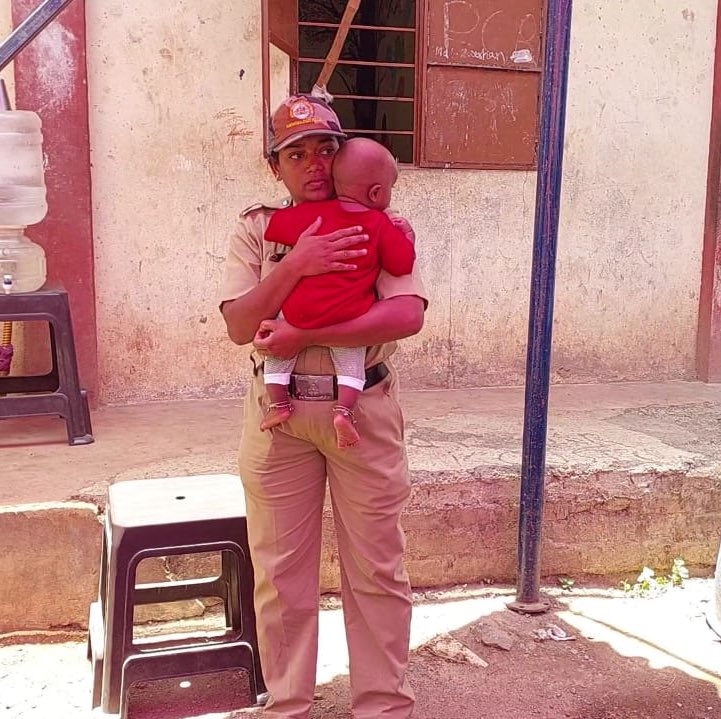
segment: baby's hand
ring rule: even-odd
[[[295,356],[307,346],[305,341],[306,335],[303,330],[294,327],[283,320],[263,320],[260,325],[253,341],[255,348],[263,355],[270,355],[284,359],[289,359]]]
[[[404,217],[398,216],[394,216],[390,218],[393,225],[403,232],[412,245],[415,245],[415,234],[413,229],[409,222]]]

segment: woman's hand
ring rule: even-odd
[[[262,320],[253,340],[254,347],[265,354],[274,356],[283,359],[289,359],[299,354],[308,345],[304,330],[295,327],[283,320]]]
[[[315,235],[321,225],[323,219],[319,218],[309,226],[300,236],[296,245],[283,262],[292,263],[301,276],[309,276],[323,274],[329,272],[353,271],[356,267],[352,260],[367,254],[367,249],[356,246],[367,241],[368,237],[360,226],[346,228],[324,235]]]

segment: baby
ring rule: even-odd
[[[332,200],[305,203],[274,212],[265,234],[266,241],[293,246],[302,232],[320,217],[323,222],[318,232],[325,234],[352,226],[361,226],[369,239],[365,246],[367,254],[354,260],[355,270],[303,277],[287,298],[281,308],[282,318],[297,328],[312,329],[349,321],[366,313],[376,300],[375,283],[381,268],[395,276],[410,274],[416,257],[413,245],[402,231],[395,226],[384,212],[390,203],[392,188],[398,177],[397,165],[389,151],[380,144],[365,138],[348,140],[338,151],[333,164],[333,177],[337,198]],[[365,382],[365,347],[337,347],[329,349],[337,375],[338,393],[337,403],[333,408],[333,420],[339,448],[352,447],[361,440],[355,425],[354,409]],[[264,380],[271,403],[260,428],[265,431],[287,420],[293,411],[288,384],[297,359],[284,360],[268,356],[265,361]]]

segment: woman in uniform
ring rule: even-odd
[[[260,204],[244,210],[231,236],[221,308],[230,338],[240,346],[253,342],[254,377],[246,399],[239,465],[246,496],[249,539],[255,574],[255,600],[259,647],[264,677],[270,696],[264,715],[274,719],[308,719],[314,697],[317,655],[321,527],[326,485],[330,490],[338,547],[344,616],[349,653],[353,719],[408,719],[415,699],[406,678],[412,593],[403,562],[405,539],[398,520],[410,490],[395,372],[390,359],[398,340],[420,332],[426,303],[423,287],[416,274],[397,278],[382,272],[377,283],[378,300],[367,314],[349,322],[314,330],[299,330],[276,318],[286,296],[302,277],[351,269],[355,258],[364,253],[362,228],[354,227],[319,236],[317,221],[302,234],[292,251],[264,242],[264,231],[275,207]],[[272,117],[269,167],[291,196],[284,204],[323,200],[333,197],[331,170],[334,155],[345,136],[333,109],[312,97],[294,96],[284,101]],[[351,449],[338,449],[330,410],[336,391],[328,346],[366,347],[366,384],[356,407],[356,420],[364,442]],[[266,402],[262,377],[263,353],[287,358],[299,354],[291,386],[295,409],[289,421],[266,433],[259,429]],[[410,232],[407,222],[397,219]]]

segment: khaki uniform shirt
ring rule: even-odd
[[[231,236],[225,271],[225,276],[220,299],[221,303],[238,298],[251,291],[277,267],[279,259],[289,251],[287,246],[264,241],[264,234],[271,216],[275,209],[290,205],[289,199],[274,207],[261,204],[251,206],[243,211]],[[427,304],[425,292],[416,264],[411,275],[395,277],[382,270],[375,286],[380,300],[400,296],[411,295],[420,297]],[[335,373],[328,348],[313,346],[301,352],[296,363],[296,373],[303,374],[327,375]],[[366,368],[386,361],[396,349],[397,344],[393,342],[366,348]],[[263,360],[254,350],[251,355],[256,366]]]

